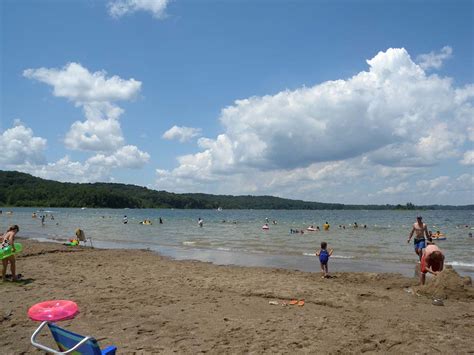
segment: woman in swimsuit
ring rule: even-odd
[[[15,252],[14,239],[19,230],[18,225],[12,225],[7,231],[4,235],[0,237],[0,246],[2,249],[6,247],[11,246],[13,252]],[[10,263],[10,268],[12,275],[12,281],[16,281],[16,262],[15,257],[13,254],[12,256],[2,259],[2,263],[3,267],[2,272],[2,280],[5,281],[6,279],[6,273],[8,265]]]

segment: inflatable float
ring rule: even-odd
[[[316,231],[316,229],[312,227],[308,227],[307,230],[310,231]]]
[[[34,304],[28,311],[28,317],[35,321],[46,321],[55,322],[65,320],[72,319],[79,313],[79,309],[76,303],[72,301],[66,300],[52,300]]]
[[[0,249],[0,260],[7,258],[13,255],[15,255],[21,252],[22,251],[22,247],[21,243],[14,243],[15,249],[14,253],[11,246],[8,246],[2,249]]]
[[[432,238],[434,240],[446,240],[446,236],[442,233],[438,232],[434,234],[433,233]]]

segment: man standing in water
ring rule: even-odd
[[[418,255],[420,260],[423,254],[423,250],[426,246],[425,239],[425,235],[427,239],[429,236],[426,224],[422,222],[422,218],[423,217],[419,216],[417,218],[417,222],[414,223],[413,226],[412,230],[408,238],[407,242],[409,243],[415,232],[415,234],[414,245],[416,254]]]

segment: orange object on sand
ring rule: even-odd
[[[291,305],[295,305],[298,304],[298,300],[292,300],[288,303]]]
[[[297,304],[299,306],[304,306],[305,302],[304,300],[300,300]]]

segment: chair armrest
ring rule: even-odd
[[[116,346],[108,346],[108,347],[102,350],[101,351],[102,355],[115,355],[117,348]]]
[[[83,339],[72,348],[64,352],[61,352],[48,347],[37,342],[36,343],[36,338],[37,336],[40,332],[48,323],[49,322],[45,321],[40,324],[40,325],[35,331],[32,336],[31,339],[31,344],[35,347],[42,350],[47,351],[47,352],[59,355],[68,354],[74,351],[84,344],[85,343],[92,337],[88,336]]]

